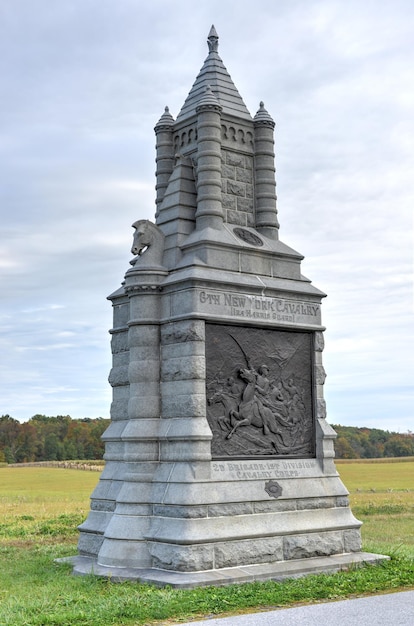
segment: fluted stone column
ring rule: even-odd
[[[207,421],[205,390],[206,381],[205,360],[205,320],[181,320],[164,324],[161,330],[161,378],[162,418],[160,422],[160,463],[153,479],[153,501],[154,513],[151,525],[147,534],[148,548],[153,560],[153,567],[169,570],[177,568],[186,571],[208,569],[212,567],[212,546],[194,545],[190,538],[195,516],[202,527],[206,520],[206,507],[201,506],[206,485],[198,483],[209,478],[210,473],[212,433]]]
[[[196,109],[197,115],[198,143],[197,166],[197,197],[196,228],[201,229],[206,227],[219,228],[223,225],[223,212],[221,190],[222,186],[221,157],[221,114],[222,107],[208,86]]]
[[[115,510],[106,528],[102,545],[98,555],[98,564],[107,566],[148,567],[152,564],[145,538],[150,523],[152,510],[150,493],[153,476],[159,461],[159,445],[158,440],[160,416],[160,336],[159,323],[161,294],[159,284],[167,273],[162,271],[153,271],[137,268],[126,273],[124,290],[129,299],[128,341],[129,355],[128,380],[129,384],[128,421],[122,432],[123,451],[122,485],[117,496]]]
[[[170,113],[167,105],[163,114],[154,129],[156,136],[156,204],[157,208],[155,217],[157,217],[159,212],[159,206],[163,200],[170,176],[173,170],[174,162],[173,127],[174,123],[174,119]]]
[[[211,444],[212,434],[206,418],[205,379],[205,324],[203,320],[184,320],[163,324],[161,332],[161,378],[162,417],[160,431],[160,461],[181,461],[190,462],[211,460]]]
[[[129,359],[128,336],[129,300],[122,287],[107,298],[113,302],[113,327],[111,331],[112,367],[109,376],[109,381],[112,387],[113,399],[111,406],[111,422],[101,438],[105,443],[105,466],[98,483],[91,496],[90,512],[86,521],[79,527],[80,533],[78,548],[81,555],[97,557],[103,541],[103,537],[116,506],[116,499],[123,484],[122,477],[123,471],[124,445],[122,434],[128,422],[128,408],[129,388],[128,369]]]
[[[334,460],[335,455],[334,442],[337,436],[333,429],[326,420],[326,404],[324,398],[324,386],[326,377],[326,373],[323,364],[323,359],[324,339],[322,330],[315,333],[314,345],[315,349],[314,356],[314,363],[315,371],[314,375],[315,383],[316,407],[316,454],[320,461],[323,465],[324,471],[335,471]]]
[[[276,198],[276,188],[274,156],[274,131],[275,123],[264,107],[263,101],[261,102],[259,111],[255,114],[254,121],[255,157],[255,186],[256,208],[256,229],[261,233],[272,239],[278,239],[278,231],[279,225],[277,217]]]

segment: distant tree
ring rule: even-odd
[[[336,425],[332,425],[337,434],[337,439],[335,443],[335,449],[337,458],[372,458],[410,456],[414,456],[414,438],[411,433],[403,434],[386,431],[379,429],[373,429]]]
[[[343,436],[341,436],[336,439],[335,444],[335,453],[337,458],[344,459],[351,459],[358,458],[356,452],[355,452],[347,438]]]
[[[18,437],[19,447],[16,456],[16,462],[30,462],[35,461],[36,455],[36,445],[37,435],[35,427],[28,422],[19,425],[19,432]]]
[[[36,414],[27,422],[22,423],[8,415],[0,416],[0,462],[14,463],[51,460],[82,459],[102,459],[104,451],[104,445],[100,437],[109,424],[109,420],[101,418],[85,418],[78,420],[74,420],[68,415],[49,416]]]
[[[2,449],[4,457],[7,463],[12,463],[16,462],[17,455],[20,445],[19,439],[20,423],[9,415],[8,414],[0,416],[0,449]]]
[[[387,457],[395,457],[414,456],[414,441],[412,437],[398,434],[394,434],[385,444],[384,449],[384,455]]]

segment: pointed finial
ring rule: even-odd
[[[274,120],[272,118],[264,106],[264,102],[262,101],[261,100],[259,107],[260,107],[256,114],[254,118],[254,122],[256,125],[259,124],[270,126],[274,128],[275,124]]]
[[[197,105],[196,111],[198,112],[201,108],[206,109],[214,109],[218,111],[222,111],[222,107],[213,92],[210,85],[207,85],[203,94]]]
[[[156,131],[167,127],[172,127],[174,123],[174,119],[170,112],[169,111],[169,107],[165,106],[164,112],[159,120],[156,125],[155,128]]]
[[[219,38],[214,26],[213,24],[212,26],[209,33],[207,41],[208,43],[209,52],[217,52],[218,50],[218,40]]]

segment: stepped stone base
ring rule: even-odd
[[[203,586],[223,586],[238,583],[272,580],[279,582],[291,578],[296,578],[312,574],[325,573],[331,573],[369,564],[374,565],[383,560],[389,560],[388,556],[363,552],[357,553],[347,553],[323,557],[308,558],[272,563],[268,563],[194,572],[183,572],[162,570],[153,568],[140,568],[110,567],[98,565],[95,559],[83,556],[70,557],[56,560],[60,562],[70,562],[73,566],[73,574],[78,575],[87,575],[94,574],[101,577],[107,577],[113,582],[120,582],[128,580],[134,580],[141,583],[146,583],[161,587],[168,585],[175,588],[193,588]]]

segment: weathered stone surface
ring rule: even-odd
[[[140,568],[147,568],[151,567],[152,563],[147,544],[145,540],[140,541],[117,539],[110,539],[105,537],[99,552],[98,560],[98,564],[113,567],[131,568],[135,567]]]
[[[136,311],[131,310],[131,320],[129,321],[128,340],[129,348],[141,348],[145,346],[151,346],[153,347],[157,345],[159,340],[159,326],[156,324],[149,324],[151,323],[142,324],[141,318],[145,312],[140,310]],[[134,322],[133,313],[136,313],[138,317],[137,323]],[[133,299],[138,303],[138,296]],[[152,317],[154,318],[154,312],[151,310]]]
[[[234,166],[224,165],[222,167],[222,177],[234,180],[236,177],[236,170]]]
[[[240,182],[248,183],[252,183],[252,181],[253,175],[252,170],[238,167],[236,169],[236,180]]]
[[[88,519],[83,522],[79,527],[83,532],[90,533],[95,533],[102,534],[106,529],[108,524],[112,518],[111,512],[104,511],[100,511],[92,510],[89,515]]]
[[[214,565],[213,545],[203,545],[183,546],[179,545],[149,542],[149,550],[153,560],[153,567],[169,570],[190,572],[213,569]]]
[[[227,193],[223,193],[222,198],[222,202],[224,210],[225,209],[236,210],[237,200],[235,196]]]
[[[243,502],[241,503],[233,503],[225,504],[209,505],[208,510],[208,515],[211,517],[227,516],[244,515],[251,515],[253,512],[253,504],[250,502]]]
[[[253,213],[249,213],[251,212],[247,213],[247,226],[252,227],[254,226],[254,217]]]
[[[317,417],[322,419],[326,418],[327,414],[326,409],[326,403],[324,399],[318,399],[317,402]]]
[[[245,159],[244,155],[238,154],[234,152],[228,151],[225,154],[226,158],[226,162],[228,166],[229,165],[240,167],[245,167]]]
[[[187,321],[181,321],[166,325],[161,327],[161,340],[163,345],[173,343],[181,343],[189,341],[204,341],[204,325],[202,322],[195,320],[189,320]]]
[[[122,460],[126,462],[155,461],[159,460],[159,444],[155,439],[151,440],[147,440],[143,439],[138,441],[128,441],[124,442]]]
[[[113,354],[126,351],[128,350],[128,336],[127,332],[117,332],[112,335],[111,342],[111,347]]]
[[[135,420],[135,419],[156,418],[160,416],[160,400],[159,393],[149,396],[151,395],[142,396],[139,391],[132,388],[131,391],[131,396],[128,405],[128,414],[129,418]]]
[[[247,226],[247,214],[236,210],[228,210],[227,213],[227,221],[232,224],[236,224],[242,226]]]
[[[349,499],[347,496],[343,496],[341,497],[337,497],[336,500],[336,506],[339,507],[348,507],[349,505]]]
[[[236,195],[237,196],[245,197],[245,184],[243,183],[239,183],[234,181],[228,180],[227,183],[227,193]]]
[[[102,534],[82,532],[80,536],[78,544],[78,548],[79,554],[84,555],[88,555],[95,556],[98,554],[103,542],[103,536]]]
[[[154,515],[159,515],[165,517],[177,517],[189,519],[194,518],[203,518],[207,516],[208,510],[207,506],[185,506],[163,505],[154,505]]]
[[[113,367],[110,372],[108,379],[109,383],[114,387],[124,385],[129,382],[128,372],[129,368],[128,364],[122,365]]]
[[[172,381],[194,379],[205,379],[205,359],[201,356],[194,356],[184,357],[178,358],[170,358],[163,361],[161,365],[161,376],[163,381]]]
[[[189,397],[187,394],[182,395],[178,393],[179,389],[177,385],[177,394],[173,395],[163,395],[161,400],[162,404],[162,417],[165,418],[205,416],[205,398],[204,394],[194,395]]]
[[[128,397],[124,398],[114,399],[111,404],[110,411],[110,416],[113,421],[121,420],[125,419],[128,415]]]
[[[115,509],[115,501],[107,500],[93,500],[91,503],[91,510],[101,511],[108,512],[113,512]]]
[[[279,537],[267,537],[263,539],[248,540],[236,542],[220,543],[216,544],[214,549],[215,559],[215,567],[220,568],[247,565],[255,563],[268,563],[283,560],[283,539]]]
[[[336,499],[333,497],[327,497],[325,498],[306,498],[298,500],[297,505],[297,510],[312,509],[316,509],[333,508],[336,504]]]
[[[344,552],[343,539],[340,531],[329,533],[310,533],[306,535],[300,535],[288,536],[284,538],[284,548],[283,546],[284,559],[288,560],[293,559],[300,559],[321,556],[327,556]]]
[[[143,536],[149,528],[150,518],[146,517],[131,515],[118,515],[116,509],[105,529],[105,538],[131,541],[138,540],[142,540]]]
[[[138,360],[131,360],[129,364],[128,372],[128,376],[130,383],[139,383],[146,382],[151,383],[158,380],[159,372],[159,361],[156,357],[152,359],[146,359],[145,362]]]
[[[324,336],[322,331],[319,331],[315,333],[315,350],[318,352],[322,352],[324,349]]]
[[[254,512],[257,513],[277,512],[290,511],[296,510],[297,504],[296,500],[268,500],[270,501],[256,502],[254,504]]]
[[[362,547],[361,535],[359,530],[345,530],[343,534],[344,534],[344,552],[357,552],[361,551]]]
[[[125,443],[129,441],[132,442],[145,441],[149,439],[157,438],[159,431],[159,414],[154,417],[150,417],[133,419],[129,418],[122,432],[121,439]],[[158,403],[159,401],[158,395],[156,399]]]
[[[242,198],[238,197],[237,200],[237,210],[242,211],[249,212],[253,212],[254,207],[253,206],[253,199],[252,197],[248,197]]]
[[[320,366],[316,367],[316,383],[319,385],[323,385],[325,382],[326,377],[326,373],[323,367],[324,366]]]
[[[199,356],[204,357],[205,349],[204,342],[198,341],[189,341],[181,343],[176,343],[164,345],[161,346],[161,357],[164,362],[171,358],[174,359],[190,356]]]
[[[211,459],[210,444],[211,436],[202,434],[189,440],[184,434],[182,437],[167,438],[166,440],[160,440],[159,448],[160,452],[160,457],[163,462],[186,462],[208,461]]]

